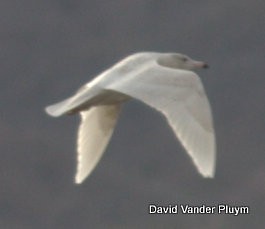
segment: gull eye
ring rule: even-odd
[[[184,62],[188,61],[188,58],[187,57],[183,57],[182,60]]]

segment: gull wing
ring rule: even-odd
[[[78,136],[77,148],[78,153],[77,164],[77,171],[75,179],[75,183],[80,183],[90,174],[97,164],[101,157],[111,137],[120,112],[121,104],[115,105],[107,105],[97,106],[93,107],[86,111],[81,112],[81,123],[79,127]]]
[[[117,80],[101,86],[105,89],[116,91],[137,99],[143,102],[161,112],[166,118],[173,131],[184,147],[192,159],[201,174],[206,177],[214,177],[216,151],[215,136],[210,106],[201,81],[197,74],[191,71],[170,68],[159,65],[155,60],[121,77]]]

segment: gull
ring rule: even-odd
[[[75,183],[80,184],[90,175],[102,156],[109,142],[116,124],[122,105],[130,99],[134,99],[138,100],[160,112],[166,119],[169,125],[192,160],[201,175],[205,177],[213,177],[215,172],[216,145],[211,108],[201,81],[199,77],[193,70],[201,68],[206,68],[209,66],[204,62],[196,61],[185,55],[177,53],[140,52],[131,55],[125,58],[108,69],[80,88],[74,95],[67,99],[53,105],[46,107],[46,112],[50,115],[56,117],[67,114],[80,114],[81,120],[77,136],[77,170],[75,178]]]

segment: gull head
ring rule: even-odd
[[[163,66],[172,68],[188,70],[193,70],[201,68],[207,68],[209,67],[206,63],[201,61],[197,61],[192,59],[186,55],[177,53],[163,53],[165,54],[161,54],[157,61],[158,63],[159,64]]]

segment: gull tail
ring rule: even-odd
[[[54,117],[58,117],[65,114],[69,112],[72,108],[70,108],[70,106],[72,99],[70,98],[67,99],[60,102],[46,107],[45,109],[46,113],[47,113],[52,116]]]

